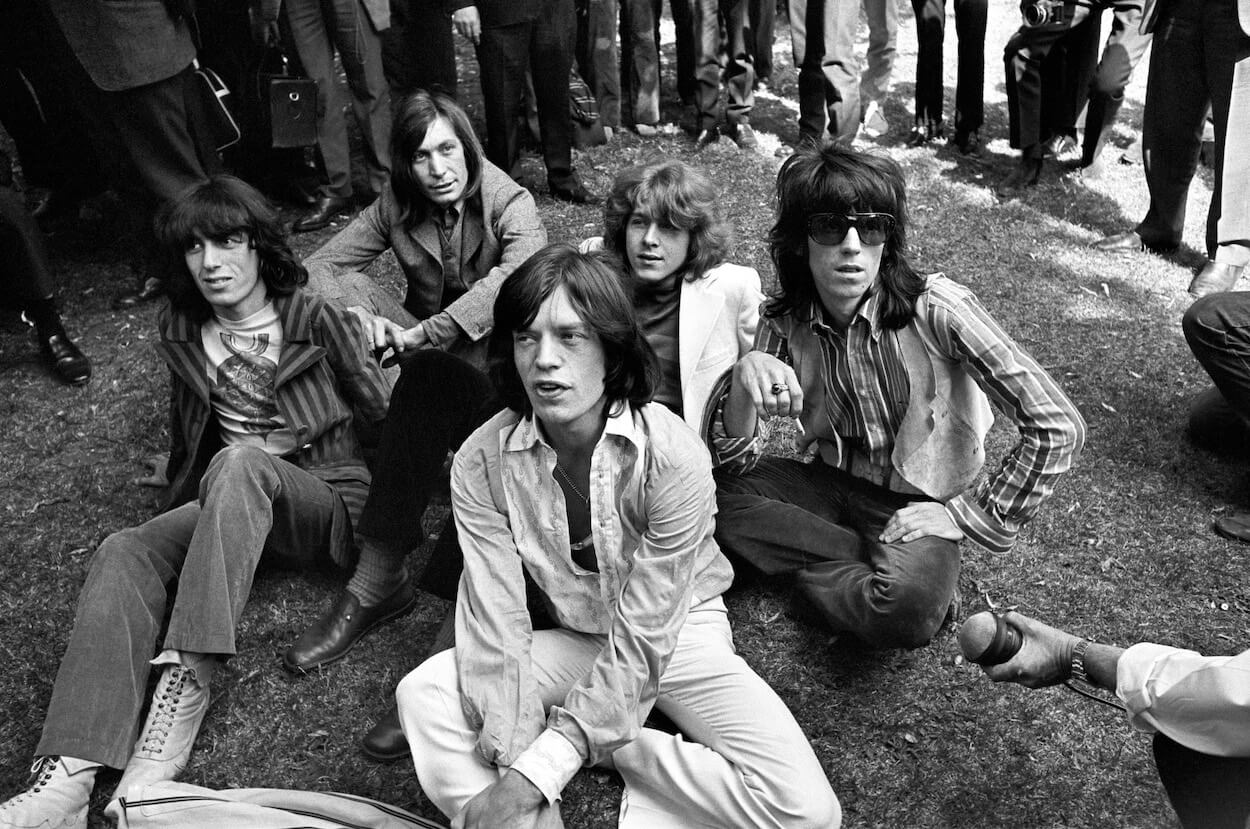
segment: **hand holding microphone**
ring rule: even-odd
[[[1012,681],[1033,688],[1055,685],[1067,680],[1071,671],[1072,655],[1079,638],[1013,611],[1001,616],[985,611],[973,615],[964,622],[958,635],[959,644],[966,659],[981,666],[989,678],[996,682]]]

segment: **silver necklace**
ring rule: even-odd
[[[590,501],[588,497],[582,493],[565,470],[564,470],[557,461],[555,465],[555,470],[578,497],[581,501],[582,500],[588,509],[590,508]]]

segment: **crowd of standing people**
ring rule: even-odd
[[[329,561],[351,573],[341,592],[283,653],[282,666],[299,677],[343,659],[363,637],[436,595],[454,602],[441,632],[363,742],[373,758],[411,757],[421,789],[455,827],[562,827],[561,793],[581,767],[612,767],[624,781],[620,826],[837,827],[842,810],[822,763],[785,703],[735,650],[724,595],[738,573],[794,574],[796,598],[830,632],[876,648],[921,648],[958,615],[961,542],[1006,553],[1081,456],[1086,422],[1060,385],[957,280],[918,272],[909,260],[909,195],[902,168],[885,153],[856,150],[857,136],[883,137],[899,19],[895,0],[791,0],[787,8],[798,80],[798,139],[781,164],[767,245],[778,287],[766,295],[758,271],[735,263],[716,185],[697,164],[659,158],[618,171],[605,198],[589,190],[575,169],[569,83],[580,66],[603,126],[653,138],[659,127],[658,4],[647,0],[456,0],[433,10],[422,0],[135,0],[131,3],[13,0],[0,31],[22,33],[4,51],[0,120],[14,142],[25,190],[0,177],[5,273],[54,373],[70,384],[90,382],[90,364],[59,321],[42,231],[108,189],[126,204],[136,240],[135,289],[116,298],[121,309],[163,297],[157,350],[170,371],[168,499],[160,515],[109,535],[94,553],[44,721],[30,788],[0,804],[0,829],[83,828],[99,770],[124,770],[104,814],[130,826],[186,767],[210,701],[214,669],[236,654],[236,629],[262,560],[302,569]],[[1208,119],[1216,185],[1184,335],[1216,385],[1193,406],[1192,435],[1224,449],[1231,432],[1250,445],[1250,295],[1232,291],[1250,257],[1250,180],[1233,137],[1250,125],[1250,1],[1079,3],[1025,0],[1021,29],[1004,47],[1010,144],[1021,158],[996,193],[1009,199],[1038,181],[1045,159],[1076,155],[1075,168],[1096,177],[1133,68],[1151,48],[1142,144],[1150,210],[1138,227],[1094,243],[1100,251],[1175,250]],[[1250,815],[1250,673],[1244,655],[1213,658],[1148,644],[1120,651],[1008,614],[1020,650],[987,674],[1036,686],[1074,679],[1117,693],[1137,728],[1155,733],[1159,770],[1184,826],[1244,826]],[[770,66],[774,6],[767,0],[674,2],[678,85],[696,151],[727,137],[747,153],[760,147],[751,119],[754,92]],[[238,81],[251,71],[230,57],[246,46],[258,53],[286,49],[316,86],[314,153],[281,154],[252,137],[225,148],[215,136],[200,63]],[[951,143],[963,156],[983,153],[986,0],[955,0],[959,65]],[[945,139],[941,69],[945,3],[913,0],[920,50],[910,147]],[[550,198],[604,205],[602,234],[553,246],[519,159],[530,104]],[[456,98],[453,30],[474,46],[480,69],[485,142]],[[407,568],[432,496],[449,487],[453,511],[420,575]],[[760,429],[776,417],[794,422],[796,458],[765,453]],[[287,238],[350,217],[343,229],[301,262]],[[985,441],[997,409],[1017,433],[1003,457],[987,459]],[[405,278],[400,297],[366,273],[389,250]],[[1250,515],[1217,521],[1221,535],[1250,543]],[[301,206],[289,231],[264,189]],[[862,11],[870,34],[863,72],[853,51]],[[63,146],[83,147],[64,168],[46,155]],[[361,145],[353,156],[345,113],[350,107]],[[1112,27],[1098,59],[1101,17]]]

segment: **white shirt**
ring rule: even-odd
[[[1133,645],[1121,655],[1117,669],[1117,695],[1127,706],[1131,725],[1144,732],[1158,732],[1195,751],[1213,756],[1250,757],[1250,649],[1235,656],[1205,657],[1195,652],[1151,643]]]

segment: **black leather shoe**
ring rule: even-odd
[[[397,706],[392,706],[388,712],[372,727],[362,739],[361,744],[363,752],[366,756],[375,761],[385,763],[397,761],[410,754],[410,748],[401,726]]]
[[[112,306],[114,310],[129,310],[157,299],[165,294],[165,280],[153,277],[147,277],[139,289],[119,296],[113,301]]]
[[[585,187],[581,181],[574,179],[571,184],[567,184],[563,186],[556,186],[549,180],[548,185],[551,196],[555,199],[576,204],[595,204],[599,203],[599,198]]]
[[[951,140],[951,142],[958,150],[962,155],[973,157],[980,157],[982,153],[981,142],[978,130],[957,130]]]
[[[84,385],[91,377],[91,367],[88,359],[63,330],[40,338],[40,352],[51,368],[63,382],[73,385]]]
[[[345,589],[330,611],[305,631],[285,653],[282,660],[285,668],[293,672],[307,672],[340,659],[348,653],[360,638],[378,626],[409,613],[415,606],[417,598],[409,581],[405,581],[392,595],[377,605],[363,608],[357,598]]]
[[[699,131],[696,140],[696,151],[702,150],[708,146],[717,143],[719,139],[719,132],[716,126]]]
[[[1226,292],[1232,290],[1242,273],[1244,266],[1232,265],[1208,260],[1204,267],[1195,275],[1188,289],[1188,293],[1196,299],[1214,293]]]
[[[1035,186],[1038,182],[1042,168],[1043,160],[1034,158],[1021,158],[1015,169],[1005,178],[996,185],[995,193],[999,198],[1008,199],[1022,195],[1027,188]]]
[[[317,199],[312,208],[293,224],[293,232],[307,232],[326,228],[337,215],[349,212],[352,206],[352,198],[321,195]]]
[[[1131,230],[1109,236],[1091,244],[1092,249],[1104,252],[1119,254],[1135,252],[1146,250],[1158,254],[1166,254],[1175,251],[1176,245],[1155,245],[1145,242],[1135,230]]]

